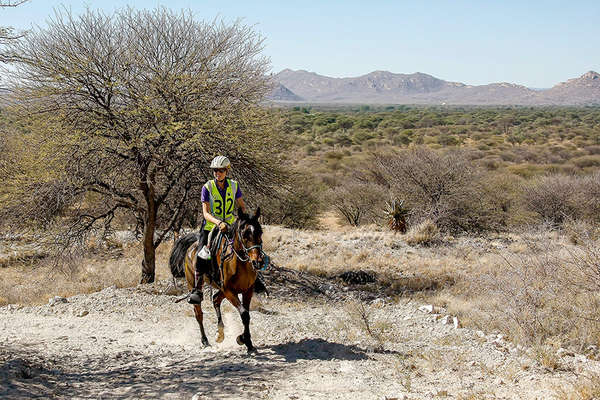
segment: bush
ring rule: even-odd
[[[539,177],[534,179],[524,186],[523,192],[523,200],[527,208],[531,211],[537,214],[546,222],[548,222],[555,227],[559,226],[568,219],[578,219],[586,215],[585,211],[586,205],[582,198],[583,190],[583,183],[582,179],[574,176],[562,175],[550,175]]]
[[[384,202],[386,198],[386,192],[382,186],[372,183],[367,183],[355,181],[331,189],[327,196],[328,202],[333,205],[338,215],[344,219],[349,224],[353,226],[358,226],[366,222],[377,222],[384,208]]]
[[[418,245],[427,246],[431,245],[439,241],[440,237],[440,233],[439,229],[433,221],[428,219],[415,226],[410,229],[405,238],[406,243],[412,246]]]
[[[600,155],[588,155],[586,156],[579,157],[571,159],[571,162],[580,168],[600,167]]]
[[[281,189],[279,192],[265,197],[261,202],[261,208],[264,222],[267,224],[273,224],[282,225],[289,228],[311,228],[316,226],[317,216],[321,210],[322,204],[319,198],[320,188],[305,177],[294,177],[289,187]]]
[[[554,248],[538,243],[534,244],[539,250],[527,256],[504,255],[504,265],[493,266],[480,282],[481,286],[476,285],[484,302],[478,307],[489,314],[489,327],[510,333],[512,339],[534,345],[544,345],[553,344],[559,347],[570,347],[577,351],[582,351],[590,345],[596,345],[600,329],[597,322],[600,318],[600,312],[598,306],[600,302],[600,243],[585,232],[579,232],[582,245]],[[505,318],[498,318],[498,312],[502,313]]]
[[[376,155],[375,159],[387,180],[388,184],[399,198],[407,199],[407,206],[413,211],[409,221],[411,225],[430,219],[442,230],[453,232],[478,232],[499,228],[504,224],[505,216],[500,204],[494,203],[494,197],[490,196],[483,186],[486,177],[485,172],[477,172],[464,152],[455,150],[442,153],[423,147],[419,147],[389,155]]]

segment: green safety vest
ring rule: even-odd
[[[215,217],[229,224],[233,224],[235,220],[234,210],[235,208],[235,196],[238,186],[238,182],[227,178],[227,183],[228,183],[225,195],[225,199],[222,198],[214,179],[209,181],[203,186],[206,187],[209,193],[211,214]],[[207,220],[205,220],[204,230],[212,230],[215,224]]]

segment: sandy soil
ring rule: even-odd
[[[578,355],[564,355],[562,371],[548,371],[533,359],[530,350],[513,346],[494,334],[454,327],[442,310],[430,311],[406,299],[394,300],[366,295],[356,287],[346,287],[297,272],[276,270],[265,276],[272,296],[258,298],[251,313],[251,331],[258,354],[247,355],[244,347],[235,344],[235,337],[243,328],[237,312],[224,301],[225,343],[215,344],[216,319],[210,303],[206,302],[205,324],[212,347],[201,349],[199,331],[190,306],[186,302],[174,303],[179,293],[166,282],[126,289],[108,288],[96,293],[74,296],[50,305],[30,307],[11,305],[0,308],[0,399],[40,398],[183,399],[336,399],[513,398],[544,399],[553,397],[558,387],[568,388],[580,373],[598,368],[597,363]]]

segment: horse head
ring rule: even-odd
[[[252,216],[243,212],[241,208],[238,209],[237,241],[245,256],[255,269],[260,269],[264,264],[264,253],[262,250],[262,228],[259,222],[260,212],[260,207],[258,207],[254,215]]]

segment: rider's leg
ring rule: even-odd
[[[203,278],[206,273],[208,273],[208,261],[197,257],[196,262],[194,273],[195,279],[195,285],[187,301],[192,304],[201,304],[203,296],[202,290]],[[209,231],[205,230],[202,230],[201,235],[201,242],[198,246],[198,249],[200,249],[207,244]]]

